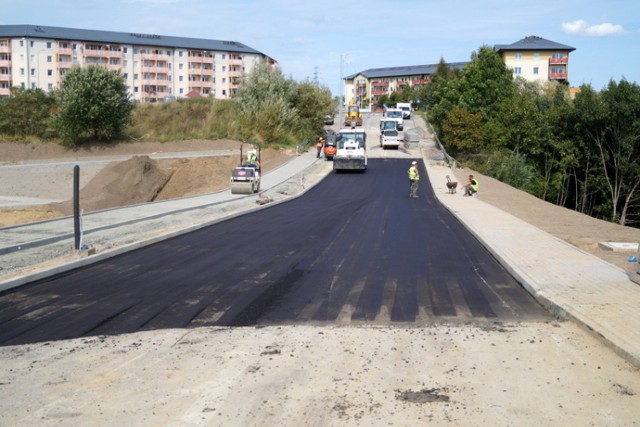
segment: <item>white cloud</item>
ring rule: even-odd
[[[597,37],[621,34],[625,32],[622,26],[617,24],[605,23],[593,25],[589,25],[585,20],[577,20],[572,22],[565,22],[561,24],[562,30],[568,34],[572,34],[592,36],[597,36]]]

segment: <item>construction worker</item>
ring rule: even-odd
[[[260,164],[259,159],[257,155],[257,152],[254,148],[247,153],[247,157],[246,162],[249,166],[254,167],[256,171],[256,175],[260,173]]]
[[[465,184],[464,187],[464,191],[465,189],[463,196],[472,196],[477,193],[479,187],[479,183],[478,182],[473,176],[474,175],[469,175],[468,180]]]
[[[409,198],[418,198],[417,192],[418,190],[419,178],[420,180],[419,172],[417,164],[417,161],[413,161],[408,171],[408,174],[410,182],[410,191]]]
[[[317,152],[317,158],[320,158],[323,146],[324,146],[324,139],[321,135],[321,137],[319,137],[316,144]]]

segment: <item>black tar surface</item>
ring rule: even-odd
[[[365,173],[333,173],[299,199],[249,214],[66,273],[45,279],[0,294],[0,344],[7,345],[166,328],[312,323],[327,324],[423,325],[443,321],[481,322],[548,321],[551,317],[435,199],[423,167],[418,199],[410,199],[406,160],[374,159]]]

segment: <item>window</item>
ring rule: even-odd
[[[179,94],[183,94],[184,93],[184,89],[182,88],[179,89]]]
[[[517,60],[521,60],[522,58],[522,54],[518,52],[514,54],[515,59]]]
[[[139,89],[136,85],[134,88],[134,92],[137,93],[138,93]]]
[[[222,82],[223,84],[226,83],[226,78],[222,78]]]
[[[223,60],[226,59],[226,55],[224,54],[221,55]]]
[[[533,73],[534,75],[538,75],[539,73],[539,67],[534,67],[533,69]]]
[[[53,76],[53,71],[52,69],[48,69],[47,71],[47,75],[49,76]]]
[[[50,63],[52,62],[52,56],[47,56],[47,62]]]
[[[128,79],[128,73],[123,73],[123,77],[124,79]]]
[[[226,90],[223,89],[222,91],[222,95],[225,96],[226,96]]]
[[[34,47],[34,41],[30,41],[30,47]]]
[[[514,74],[519,75],[520,75],[522,71],[521,67],[515,67],[514,70]]]
[[[138,48],[134,48],[133,52],[135,56],[136,55],[139,53],[139,49]]]
[[[180,63],[178,67],[179,70],[183,70],[183,65],[185,64]]]
[[[52,44],[51,42],[47,42],[46,45],[46,46],[48,49],[52,48]]]
[[[24,47],[24,40],[20,40],[20,47]]]
[[[20,75],[23,76],[25,75],[25,70],[24,68],[20,68]]]
[[[226,70],[226,66],[222,66],[222,72],[225,72]]]
[[[123,48],[123,53],[126,53],[124,54],[128,53],[128,48],[126,47]]]
[[[183,76],[179,76],[179,82],[183,82]]]
[[[54,84],[50,83],[48,85],[48,89],[50,92],[53,88],[53,85]]]
[[[139,74],[135,73],[133,78],[135,79],[133,80],[138,80],[138,75]]]

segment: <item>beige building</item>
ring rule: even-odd
[[[153,102],[189,96],[209,96],[219,99],[229,98],[236,92],[242,75],[250,71],[257,63],[266,62],[275,67],[277,62],[266,55],[239,42],[188,38],[136,33],[127,33],[27,25],[0,25],[0,96],[8,96],[12,86],[49,91],[59,86],[66,72],[73,66],[99,65],[119,72],[124,76],[132,98],[141,102]]]
[[[431,64],[429,65],[424,65],[370,69],[345,77],[345,102],[348,104],[353,102],[360,106],[374,110],[383,107],[378,105],[378,100],[381,95],[389,95],[394,92],[400,93],[408,87],[418,88],[427,84],[430,82],[430,75],[436,71],[438,64]],[[467,62],[446,64],[452,68],[462,68]]]
[[[509,45],[497,45],[493,47],[503,59],[507,67],[512,69],[514,77],[519,76],[529,81],[556,81],[567,83],[569,78],[569,55],[575,48],[554,42],[535,36],[530,36]],[[345,90],[345,100],[347,104],[353,102],[362,107],[374,110],[378,107],[378,98],[382,95],[390,95],[394,92],[401,92],[407,87],[419,87],[429,83],[431,74],[436,71],[438,64],[425,65],[369,69],[344,78]],[[463,68],[468,62],[447,63],[452,68]]]
[[[520,76],[529,81],[557,81],[563,83],[569,83],[569,55],[575,48],[541,38],[537,36],[529,36],[509,45],[497,45],[493,47],[500,55],[508,68],[512,69],[514,77]]]

